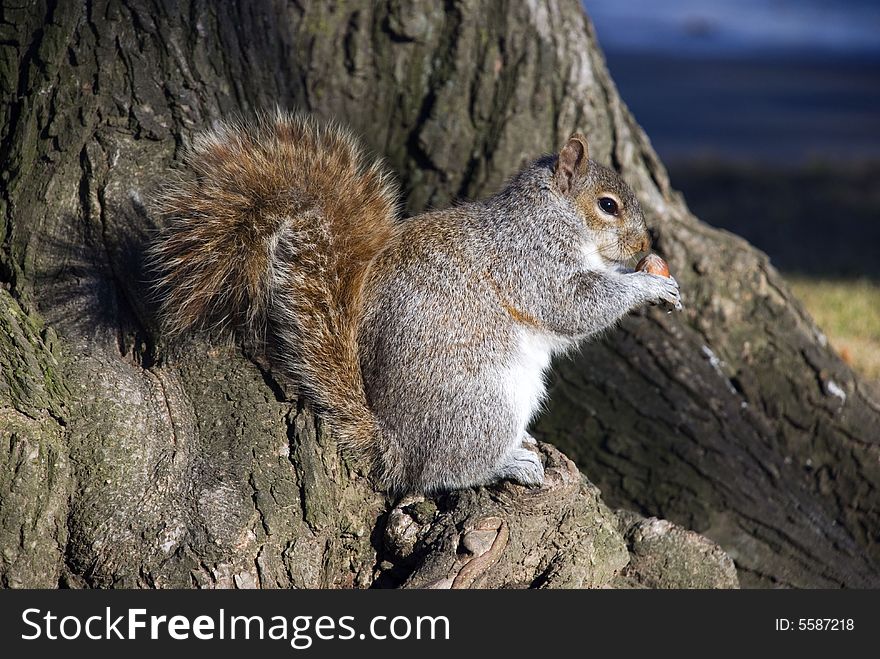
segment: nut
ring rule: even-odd
[[[668,265],[662,258],[655,254],[649,254],[640,260],[636,267],[636,271],[643,271],[648,273],[665,277],[670,277],[670,273]]]

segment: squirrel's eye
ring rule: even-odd
[[[608,197],[601,197],[598,201],[600,207],[602,211],[608,214],[613,215],[617,215],[619,210],[617,202],[613,199]]]

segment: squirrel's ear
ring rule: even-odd
[[[574,133],[559,152],[554,173],[554,177],[561,192],[566,194],[573,186],[573,182],[585,174],[587,170],[589,155],[587,140],[581,133]]]

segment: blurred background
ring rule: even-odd
[[[618,89],[667,166],[674,186],[683,192],[692,211],[704,221],[739,234],[767,253],[844,359],[876,385],[880,384],[880,0],[584,0]]]

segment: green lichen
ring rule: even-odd
[[[0,406],[6,405],[33,418],[39,418],[45,411],[57,417],[61,415],[62,402],[66,393],[63,381],[58,371],[60,356],[59,344],[53,331],[43,325],[42,319],[33,311],[27,313],[6,290],[0,288],[0,374]]]

